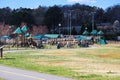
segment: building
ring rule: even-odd
[[[61,34],[66,33],[69,35],[70,33],[70,28],[71,30],[71,34],[72,32],[72,31],[74,28],[78,35],[80,33],[81,27],[82,26],[72,26],[71,28],[69,27],[62,27],[58,29],[60,33],[63,33]],[[65,31],[67,32],[64,32]]]
[[[109,23],[103,23],[97,24],[97,28],[98,30],[102,30],[107,38],[108,39],[117,39],[117,35],[118,37],[120,34],[120,28],[119,21],[117,19],[113,24]]]

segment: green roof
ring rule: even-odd
[[[26,32],[25,37],[29,37],[30,35],[31,34],[27,33]]]
[[[12,37],[8,36],[3,36],[0,38],[9,39]]]
[[[97,35],[97,30],[92,30],[91,35]]]
[[[22,32],[19,26],[13,33],[16,34],[21,34]]]
[[[97,34],[99,35],[103,35],[104,33],[104,32],[100,30]]]
[[[42,35],[37,35],[32,37],[35,39],[37,39],[48,38],[46,36]]]
[[[59,34],[46,34],[45,36],[49,38],[58,38],[59,36]]]
[[[91,40],[93,38],[89,36],[90,37],[86,36],[80,36],[75,39],[80,40]]]
[[[86,29],[83,33],[83,35],[88,35],[89,33]]]
[[[20,29],[24,32],[26,32],[28,30],[27,27],[28,26],[24,26]]]

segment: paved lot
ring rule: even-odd
[[[36,72],[23,70],[9,67],[3,66],[0,65],[0,77],[5,79],[8,80],[72,80],[74,79],[65,78],[57,76],[45,74],[40,73]]]

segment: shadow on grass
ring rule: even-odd
[[[15,60],[17,58],[0,58],[0,60]]]
[[[54,72],[58,70],[54,70],[52,69],[47,71],[52,72]]]
[[[102,77],[101,75],[92,74],[88,74],[90,75],[86,75],[76,76],[73,77],[80,79],[78,78],[84,78],[88,79],[91,78]]]

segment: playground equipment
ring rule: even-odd
[[[32,37],[29,37],[27,41],[29,46],[34,47],[32,46],[37,47],[37,43],[34,41]]]
[[[106,40],[104,36],[104,32],[100,31],[99,30],[98,35],[97,44],[107,44]]]

